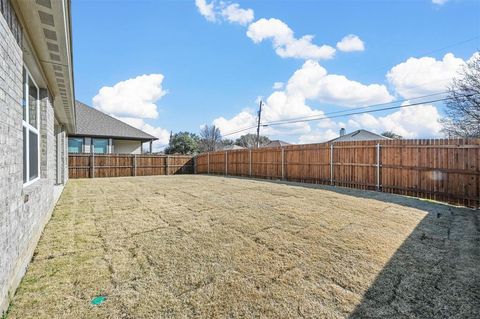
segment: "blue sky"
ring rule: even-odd
[[[443,91],[446,83],[480,47],[480,1],[441,0],[395,1],[237,1],[233,2],[209,1],[89,1],[77,0],[72,2],[75,85],[76,98],[161,138],[157,147],[166,142],[169,130],[198,132],[201,124],[217,124],[224,134],[249,126],[253,122],[259,96],[266,102],[265,122],[305,116],[321,116],[325,113],[420,96]],[[394,130],[408,138],[441,136],[437,119],[442,113],[441,104],[427,104],[420,106],[386,112],[268,128],[262,130],[273,139],[279,138],[292,142],[321,142],[334,136],[340,127],[346,127],[348,132],[361,127],[375,131]],[[343,52],[337,44],[348,34],[356,41],[346,41]],[[275,82],[285,83],[283,87],[272,88]],[[307,34],[315,37],[301,40]]]

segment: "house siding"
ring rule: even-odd
[[[112,153],[117,154],[141,154],[142,152],[142,144],[140,141],[122,140],[115,140],[114,138],[113,143],[113,148]]]
[[[100,139],[108,139],[108,143],[107,154],[142,154],[142,150],[143,142],[139,140],[125,139],[119,139],[104,137],[97,137]],[[83,143],[82,152],[88,154],[93,152],[93,146],[92,144],[95,137],[90,137],[74,135],[70,137],[83,139]]]
[[[40,147],[40,179],[27,187],[23,187],[23,169],[22,98],[22,76],[23,58],[21,49],[2,15],[0,13],[0,314],[7,308],[9,299],[18,285],[25,272],[41,233],[51,214],[54,204],[54,184],[56,184],[56,137],[54,131],[54,112],[49,95],[46,89],[40,89],[40,121],[39,125]],[[63,157],[59,159],[65,162],[66,154],[66,141],[64,132],[60,132],[63,136],[63,145],[59,145],[63,150]],[[65,177],[59,181],[64,182]]]

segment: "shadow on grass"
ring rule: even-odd
[[[310,184],[270,180],[269,182],[325,190],[350,196],[372,199],[427,211],[426,217],[420,222],[387,263],[364,294],[361,301],[348,318],[480,318],[480,211],[403,196],[378,192]],[[263,179],[258,181],[269,181]]]
[[[473,210],[454,208],[443,205],[430,205],[434,208],[428,211],[428,215],[420,222],[379,273],[374,281],[364,294],[361,302],[350,315],[349,318],[480,318],[480,244],[479,213]]]

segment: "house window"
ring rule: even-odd
[[[83,148],[84,142],[83,138],[69,137],[68,140],[68,152],[71,153],[83,153]]]
[[[103,154],[107,153],[108,143],[108,139],[93,139],[93,151],[94,153]]]
[[[23,96],[22,100],[23,114],[22,129],[23,127],[23,179],[24,185],[31,183],[39,178],[40,163],[39,158],[39,95],[39,91],[38,87],[33,80],[27,69],[23,67]]]

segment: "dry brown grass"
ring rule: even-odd
[[[349,190],[308,187],[304,185],[275,183],[264,181],[204,176],[163,176],[69,181],[39,244],[27,273],[14,298],[8,318],[116,318],[259,317],[263,318],[322,317],[473,317],[480,314],[480,238],[477,212],[386,194]],[[107,301],[98,307],[90,305],[91,298],[98,295],[107,295]]]

